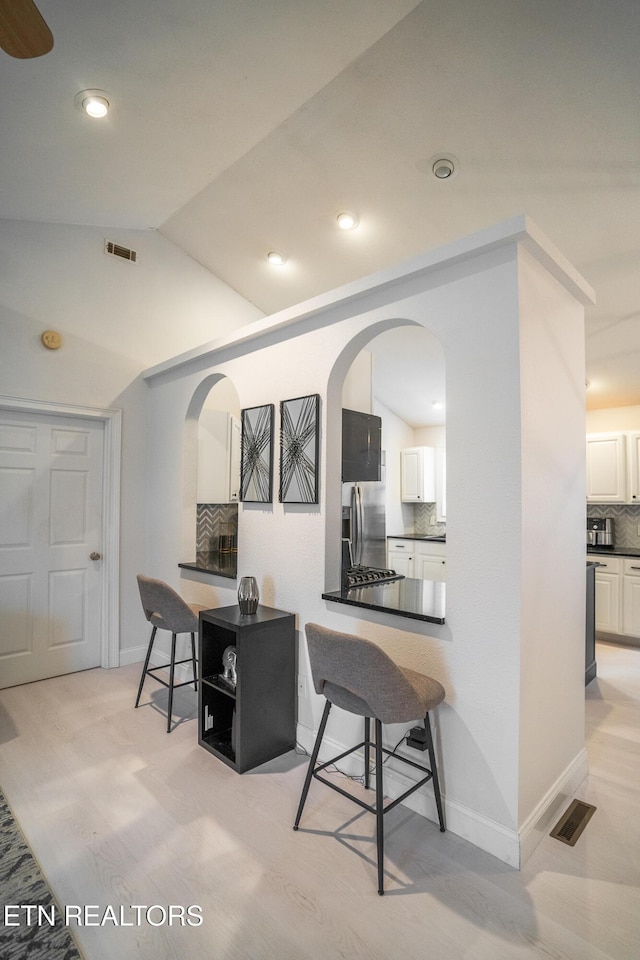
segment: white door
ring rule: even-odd
[[[102,486],[104,446],[104,423],[95,420],[0,410],[0,688],[94,667],[101,664],[102,562]]]

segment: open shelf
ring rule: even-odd
[[[229,728],[216,731],[207,731],[202,738],[202,744],[235,763],[236,755],[232,747],[232,730],[230,726]]]
[[[203,678],[202,682],[208,686],[235,699],[237,694],[237,687],[232,686],[225,681],[220,677],[214,675]]]
[[[202,680],[198,687],[199,745],[241,774],[286,752],[295,746],[295,618],[293,614],[259,605],[256,615],[241,615],[237,606],[202,611],[200,615],[199,634],[199,661]],[[237,679],[235,688],[223,680],[223,655],[228,646],[235,647]]]

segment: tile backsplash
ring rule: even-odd
[[[614,546],[624,548],[640,548],[640,537],[638,530],[640,523],[640,505],[612,504],[587,504],[587,518],[612,518],[614,522]]]
[[[414,532],[417,534],[435,536],[441,536],[446,534],[446,524],[435,521],[436,513],[436,503],[422,503],[413,505],[414,515]],[[432,524],[432,517],[435,522]]]
[[[237,552],[238,510],[238,503],[211,504],[207,503],[197,504],[196,549],[198,553]]]

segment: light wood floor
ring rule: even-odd
[[[0,783],[61,905],[201,905],[202,926],[101,926],[73,929],[86,960],[274,960],[514,960],[537,957],[558,960],[638,960],[640,950],[640,649],[604,644],[598,647],[599,677],[587,689],[586,715],[591,773],[577,795],[598,808],[575,848],[546,837],[520,873],[401,807],[388,816],[386,895],[376,895],[372,817],[314,781],[300,832],[291,829],[307,761],[294,754],[240,777],[196,745],[195,697],[184,689],[175,695],[186,719],[168,736],[160,709],[167,692],[149,679],[144,697],[158,703],[133,710],[139,667],[89,671],[0,692]]]

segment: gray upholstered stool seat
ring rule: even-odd
[[[383,815],[427,782],[432,781],[441,832],[445,830],[444,818],[429,713],[445,699],[445,691],[439,681],[397,664],[380,648],[364,638],[327,629],[317,624],[308,623],[306,632],[312,675],[316,692],[325,696],[326,703],[307,772],[293,829],[298,829],[312,776],[376,815],[376,828],[378,877],[378,893],[383,895],[384,861],[384,842]],[[426,775],[384,808],[383,755],[393,753],[382,746],[382,723],[404,723],[424,718],[424,738],[429,756],[429,768],[398,754],[392,754],[398,759]],[[321,771],[364,746],[365,788],[369,788],[370,733],[370,720],[375,719],[375,775],[376,799],[375,806],[368,804],[320,775]],[[321,764],[316,762],[332,704],[364,718],[364,741]]]
[[[197,661],[195,647],[195,635],[199,627],[199,612],[207,608],[200,605],[188,604],[165,582],[139,574],[137,578],[143,609],[147,620],[152,624],[152,630],[134,707],[138,707],[145,679],[147,675],[169,688],[167,716],[167,733],[171,730],[173,695],[174,689],[192,683],[197,691]],[[165,666],[149,667],[149,664],[157,629],[168,630],[172,635],[168,682],[161,677],[156,675],[156,671],[165,670]],[[188,632],[191,636],[191,657],[176,662],[176,635]],[[174,683],[175,667],[188,662],[192,663],[193,679],[182,683]]]

